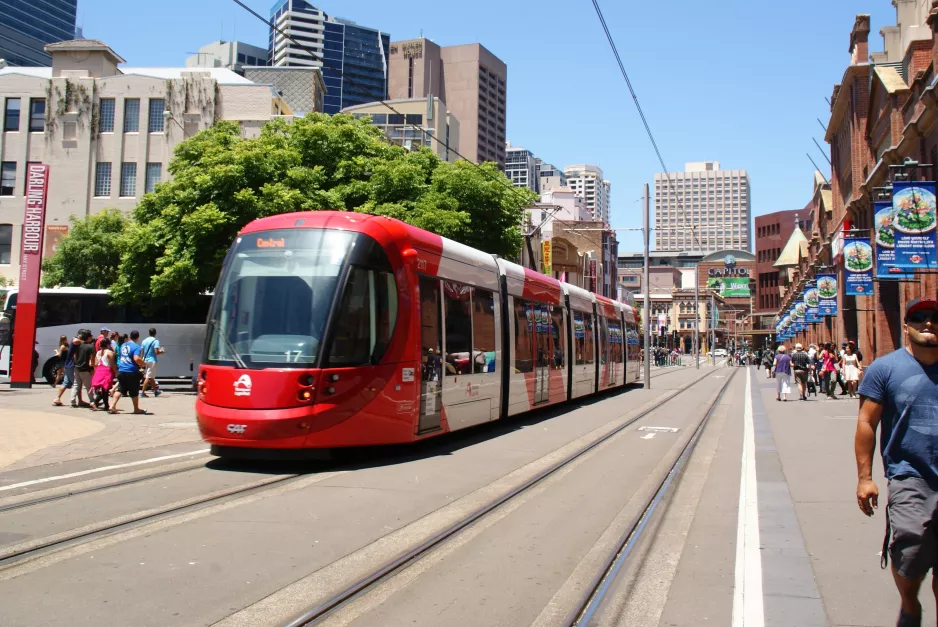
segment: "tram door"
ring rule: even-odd
[[[553,355],[551,344],[551,318],[548,304],[532,303],[535,334],[535,384],[534,405],[549,401],[550,373],[550,367]]]
[[[616,384],[619,372],[622,366],[621,339],[621,328],[618,322],[608,321],[607,346],[608,379],[605,385],[612,386]]]
[[[418,433],[428,432],[439,428],[441,424],[442,398],[442,355],[441,296],[439,279],[421,276],[419,281],[420,299],[421,341],[422,347],[421,354],[420,407]]]

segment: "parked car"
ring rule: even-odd
[[[714,357],[726,357],[728,354],[726,349],[718,348],[719,349],[715,349],[712,353]]]

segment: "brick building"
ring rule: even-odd
[[[774,317],[779,310],[782,294],[780,290],[778,269],[774,265],[797,224],[803,232],[810,233],[812,226],[811,212],[812,204],[810,203],[801,210],[792,210],[780,211],[755,217],[755,254],[756,260],[755,277],[756,281],[754,298],[755,318],[755,328],[769,329],[774,327]]]
[[[815,276],[821,266],[834,266],[843,287],[844,272],[842,263],[843,231],[854,228],[872,234],[874,190],[890,183],[890,166],[902,164],[907,160],[931,164],[938,164],[938,92],[935,81],[938,58],[938,0],[926,3],[914,0],[893,0],[897,13],[897,26],[883,29],[884,51],[869,54],[870,17],[858,14],[849,37],[850,62],[840,84],[834,86],[830,119],[825,140],[830,143],[833,162],[829,204],[823,197],[823,186],[816,186],[812,210],[813,225],[806,256],[786,272],[789,282],[779,311],[786,311],[802,292],[805,281]],[[845,297],[841,290],[839,312],[791,341],[840,341],[845,337],[858,340],[860,350],[868,359],[889,353],[901,345],[901,313],[910,299],[938,294],[938,276],[924,274],[909,282],[876,281],[871,296]],[[906,170],[912,180],[936,179],[935,167]]]

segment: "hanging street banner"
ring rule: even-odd
[[[900,268],[896,266],[895,234],[894,223],[895,212],[892,200],[874,202],[874,238],[876,257],[876,279],[911,279],[914,275],[905,272]]]
[[[807,281],[803,296],[806,308],[805,313],[805,321],[809,324],[821,323],[823,320],[819,312],[819,301],[817,285],[815,281]]]
[[[836,274],[829,273],[825,274],[817,274],[817,281],[819,304],[819,313],[825,317],[836,317],[838,310],[837,299],[838,291],[837,278]]]
[[[708,277],[706,286],[708,290],[712,290],[724,297],[735,297],[748,298],[751,296],[750,289],[750,277],[734,277],[722,276],[720,277]]]
[[[936,245],[936,207],[935,182],[898,181],[893,183],[893,196],[892,200],[894,215],[892,222],[894,233],[894,250],[895,256],[894,267],[906,272],[938,269],[938,245]]]
[[[552,276],[552,243],[550,240],[546,240],[542,242],[543,273],[548,276]]]
[[[873,251],[868,238],[852,236],[845,240],[844,253],[845,283],[845,296],[861,296],[873,294],[873,278],[872,274],[874,262]]]
[[[795,301],[795,303],[793,308],[797,322],[796,323],[796,331],[802,332],[807,330],[806,309],[806,303],[802,300]]]

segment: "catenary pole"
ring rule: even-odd
[[[699,348],[699,275],[699,263],[695,267],[695,294],[694,309],[695,317],[693,337],[694,349],[694,355],[697,369],[700,369]]]
[[[644,302],[643,328],[644,332],[644,386],[646,390],[651,388],[650,378],[650,299],[649,270],[649,241],[650,237],[649,218],[649,186],[646,182],[643,187],[643,222],[644,256],[643,282]]]

